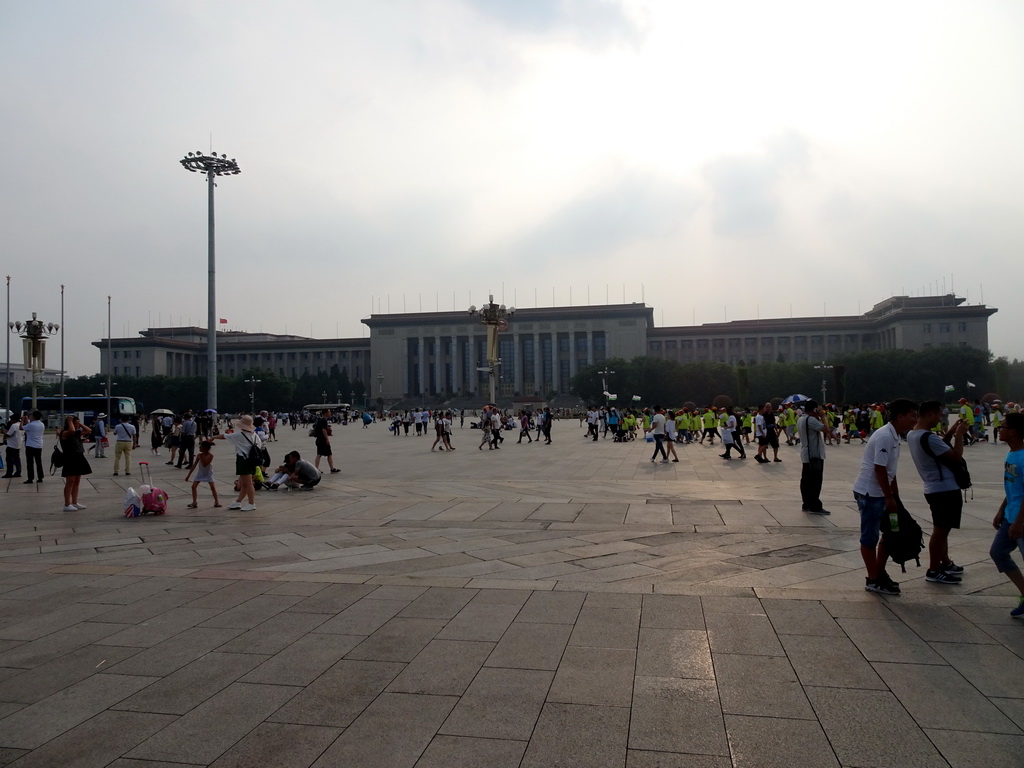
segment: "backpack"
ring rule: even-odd
[[[965,460],[961,459],[958,463],[952,465],[944,464],[944,462],[940,461],[929,445],[929,437],[930,433],[926,431],[921,437],[920,443],[922,450],[934,460],[938,466],[941,480],[943,476],[944,469],[950,471],[959,489],[964,490],[971,488],[972,483],[969,471]]]
[[[902,572],[906,574],[906,563],[911,560],[915,561],[919,568],[921,564],[919,556],[924,549],[923,532],[920,526],[905,507],[900,499],[896,498],[898,509],[897,517],[898,523],[898,531],[884,530],[883,539],[889,558],[895,563],[901,566]],[[883,529],[888,529],[890,525],[890,516],[886,514],[883,520]]]

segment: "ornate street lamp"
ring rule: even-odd
[[[45,369],[45,340],[60,331],[60,324],[46,323],[37,319],[37,313],[32,312],[32,320],[24,321],[9,322],[9,331],[20,335],[23,341],[24,368],[32,373],[32,406],[34,411],[37,407],[37,375]]]
[[[494,403],[496,399],[496,367],[500,365],[501,361],[498,355],[498,333],[508,329],[509,320],[515,312],[515,308],[496,304],[492,293],[489,297],[489,303],[478,309],[474,306],[469,306],[469,314],[473,316],[479,316],[481,323],[487,327],[487,366],[478,368],[478,370],[487,372],[489,376],[489,386],[490,402]]]
[[[216,335],[218,324],[216,309],[215,274],[215,230],[214,199],[215,177],[226,175],[238,175],[240,171],[237,161],[211,151],[208,156],[198,151],[188,153],[180,162],[185,169],[206,174],[208,186],[208,305],[207,396],[209,409],[217,410],[217,348]]]
[[[604,369],[598,372],[602,377],[602,392],[606,399],[606,406],[610,405],[611,395],[609,392],[606,377],[615,374],[615,371],[609,370],[607,363]]]
[[[251,385],[250,400],[250,412],[255,414],[254,400],[255,398],[255,390],[256,384],[261,383],[261,380],[256,378],[249,379],[245,379],[244,383]]]

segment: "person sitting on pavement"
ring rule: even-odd
[[[278,467],[277,471],[264,486],[268,490],[277,490],[282,485],[290,489],[298,489],[309,490],[315,487],[320,481],[322,476],[312,463],[302,460],[298,451],[293,451],[285,455],[285,464]]]

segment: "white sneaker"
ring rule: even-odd
[[[247,504],[245,505],[240,507],[241,512],[242,511],[255,511],[257,507],[253,504]]]
[[[238,502],[236,502],[229,505],[228,505],[227,509],[232,510],[238,510],[242,509],[242,505]]]
[[[81,510],[88,508],[85,504],[77,503],[76,504],[72,505],[76,507],[76,509]]]
[[[73,505],[68,505],[63,507],[63,511],[66,512],[72,512],[79,511],[77,507]]]

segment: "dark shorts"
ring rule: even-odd
[[[247,457],[236,455],[235,468],[235,475],[253,475],[256,473],[257,463]]]
[[[769,437],[761,435],[763,436],[757,436],[757,441],[758,445],[766,447],[770,445],[770,441]]]
[[[329,442],[317,440],[316,443],[316,450],[318,456],[332,456],[331,446]]]
[[[928,494],[924,495],[931,511],[933,525],[938,528],[960,529],[963,504],[963,498],[959,489]]]

